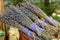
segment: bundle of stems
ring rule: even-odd
[[[40,38],[42,37],[47,39],[50,39],[51,38],[50,36],[49,33],[46,32],[45,30],[42,29],[34,23],[25,15],[22,12],[18,12],[18,10],[16,10],[16,8],[14,6],[10,6],[9,12],[7,17],[5,17],[6,15],[3,18],[1,18],[5,23],[7,23],[7,24],[12,24],[12,25],[14,24],[15,25],[15,23],[12,22],[17,21],[19,24],[21,24],[27,27],[27,28],[29,28],[30,30],[34,31]],[[9,21],[10,19],[13,19],[13,20]],[[10,9],[12,9],[10,10]],[[9,18],[10,17],[10,19]],[[46,35],[48,35],[46,36]],[[8,9],[8,8],[7,8]],[[9,17],[8,16],[9,16]],[[8,18],[7,18],[8,17]],[[13,24],[12,23],[13,23]],[[31,23],[32,23],[32,24]],[[48,36],[48,37],[47,37]]]
[[[16,7],[16,10],[18,10],[19,12],[22,12],[36,23],[38,26],[42,26],[42,28],[44,28],[47,32],[50,31],[49,33],[50,33],[51,35],[54,35],[58,30],[56,27],[51,26],[51,25],[47,24],[44,21],[42,21],[33,13],[31,11],[21,6],[20,7]],[[51,30],[53,30],[51,31]],[[52,32],[52,31],[54,31]]]
[[[15,7],[10,7],[13,11],[13,8],[15,9],[14,10],[17,10],[13,12],[17,12],[16,11],[20,14],[22,13],[24,16],[26,14],[23,14],[24,13],[20,11]],[[38,31],[39,29],[38,28],[42,29],[40,27],[36,26]],[[26,19],[25,17],[24,21]],[[44,32],[44,33],[48,34],[45,32]],[[34,27],[33,24],[32,26]],[[26,17],[28,17],[27,15]],[[38,35],[38,32],[37,33]],[[43,34],[43,33],[42,32],[42,34]]]
[[[44,18],[44,20],[54,26],[60,26],[60,25],[59,25],[58,24],[60,24],[58,23],[57,22],[53,20],[53,21],[43,12],[40,8],[32,4],[27,2],[28,3],[21,3],[19,4],[26,8],[30,10],[36,14],[38,16]]]

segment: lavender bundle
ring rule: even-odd
[[[37,25],[34,23],[29,26],[33,26],[32,28],[35,27],[34,29],[35,29],[35,32],[37,33],[40,39],[41,37],[46,38],[47,40],[50,39],[50,37],[49,34],[46,31],[43,31],[44,30],[38,27]],[[11,12],[10,13],[8,13],[8,16],[6,15],[5,16],[0,16],[3,21],[4,22],[10,25],[12,25],[12,26],[15,25],[14,20],[11,20],[13,18],[13,19],[17,19],[14,16],[16,16],[17,15],[18,16],[17,14],[19,13],[17,13],[16,15],[13,15]],[[48,35],[48,37],[46,35]],[[23,16],[21,15],[23,17]],[[8,17],[8,16],[10,16]],[[15,21],[17,21],[15,20]],[[12,14],[12,15],[11,14]],[[19,15],[20,15],[20,14]],[[13,17],[12,16],[13,16]],[[25,16],[24,16],[25,17]],[[9,18],[10,17],[10,18]],[[19,20],[20,21],[20,20]],[[23,24],[22,24],[23,25]],[[18,25],[17,25],[18,26]],[[33,25],[34,25],[34,26]],[[28,26],[27,26],[28,27]],[[36,28],[36,29],[35,28]],[[33,30],[32,30],[33,31]],[[39,32],[39,33],[38,33]]]
[[[47,33],[50,30],[50,32],[49,32],[52,35],[58,31],[57,28],[53,27],[50,25],[45,23],[46,23],[40,20],[37,16],[25,8],[24,7],[20,6],[20,8],[19,7],[16,7],[16,10],[20,10],[20,12],[22,12],[27,15],[30,18],[39,26],[41,25],[43,29],[44,28],[45,30],[47,30]],[[51,30],[53,30],[51,31]],[[53,32],[52,32],[53,31]]]
[[[21,11],[18,10],[17,9],[16,7],[10,7],[12,10],[16,10],[14,12],[18,12],[20,16],[21,13],[23,14],[22,16],[26,14],[24,14]],[[38,35],[38,32],[36,31],[39,30],[39,28],[40,28],[40,30],[42,29],[40,27],[37,26],[35,28],[37,28],[37,30],[34,31],[37,32]],[[46,33],[45,35],[48,34],[47,32],[43,32]],[[24,20],[27,19],[25,18]],[[34,25],[34,24],[32,25],[34,27],[33,25]],[[42,33],[42,35],[44,34]],[[26,16],[26,17],[28,17]],[[14,8],[14,9],[13,8]],[[36,25],[36,24],[35,24]]]
[[[54,26],[57,26],[59,24],[57,22],[53,20],[53,21],[43,12],[40,8],[30,3],[22,3],[21,5],[35,13],[36,15],[45,19],[47,23],[49,23]]]

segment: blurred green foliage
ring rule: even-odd
[[[52,16],[53,18],[59,22],[60,22],[60,17],[56,16]]]
[[[23,0],[10,0],[10,2],[14,5],[18,4],[19,2],[23,2]]]
[[[4,1],[5,5],[8,5],[6,6],[11,5],[15,5],[19,3],[23,2],[23,0],[7,0],[9,1]]]
[[[0,28],[0,37],[3,36],[4,36],[4,30],[3,32]]]
[[[51,16],[54,11],[54,10],[57,8],[52,5],[48,6],[44,6],[44,3],[42,1],[41,3],[37,3],[34,5],[36,5],[40,8],[49,16]]]

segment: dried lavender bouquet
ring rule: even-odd
[[[33,14],[32,12],[21,6],[20,7],[16,7],[16,10],[21,10],[19,12],[22,12],[27,15],[29,18],[31,18],[39,27],[41,24],[42,28],[43,28],[48,31],[50,30],[51,32],[50,33],[52,35],[58,31],[58,29],[48,24],[47,24],[39,19],[35,14]],[[51,31],[51,30],[53,30]],[[53,32],[52,32],[53,31]]]
[[[28,3],[21,3],[21,5],[35,13],[36,15],[45,19],[47,23],[49,23],[54,26],[57,26],[57,24],[60,28],[60,24],[59,26],[60,23],[57,23],[54,19],[53,21],[40,9],[40,8],[32,4],[27,2]]]
[[[12,18],[10,16],[12,15],[8,15],[8,16],[5,15],[5,16],[1,16],[1,18],[3,20],[3,22],[7,23],[7,24],[10,24],[10,25],[15,25],[14,20],[11,20]],[[45,39],[46,38],[46,40],[50,39],[46,36],[44,34],[48,35],[48,34],[46,34],[45,30],[42,34],[41,33],[38,34],[39,35],[39,38],[43,37]],[[38,30],[39,32],[43,31],[43,29],[40,28],[39,30]],[[8,13],[9,14],[9,13]],[[9,17],[8,16],[9,16]],[[9,17],[10,17],[10,18]]]
[[[35,23],[32,24],[33,27],[30,27],[31,25],[30,26],[27,26],[29,28],[30,27],[30,29],[33,28],[33,30],[32,31],[34,31],[34,29],[37,34],[38,34],[38,36],[41,36],[42,35],[44,36],[48,34],[45,30],[44,33],[41,34],[42,31],[41,31],[41,28],[37,26]],[[13,6],[12,7],[10,7],[10,9],[15,10],[14,13],[17,12],[19,15],[23,16],[23,15],[25,15],[24,17],[26,18],[24,19],[27,24],[26,19],[27,19],[28,22],[30,19],[28,20],[27,18],[28,18],[25,14],[22,13],[22,12],[19,12],[18,10],[16,10],[16,7]],[[37,29],[36,31],[35,29]],[[18,16],[16,13],[17,16]],[[22,14],[22,15],[21,14]],[[26,17],[25,16],[26,16]],[[26,17],[27,17],[27,18]],[[23,25],[23,24],[22,24]],[[26,26],[26,25],[25,25]],[[34,26],[33,26],[34,25]],[[36,25],[36,26],[35,25]],[[33,27],[34,27],[34,28]],[[40,34],[39,34],[40,33]],[[41,35],[40,34],[41,34]],[[44,34],[44,35],[43,35]]]

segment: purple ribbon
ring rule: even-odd
[[[35,30],[37,26],[35,23],[31,23],[33,24],[30,24],[29,28],[34,31],[35,31]]]
[[[46,23],[50,23],[51,20],[48,16],[46,19]],[[55,19],[52,23],[53,26],[56,26],[57,22]]]
[[[25,28],[21,31],[23,32],[31,38],[33,38],[34,33],[33,35],[32,33],[28,34],[29,32],[30,31],[26,28]]]
[[[29,27],[30,29],[37,33],[38,35],[38,33],[42,33],[44,30],[38,26],[34,23],[32,23]],[[36,31],[36,27],[38,29],[37,32]]]
[[[53,22],[53,26],[56,26],[58,22],[55,20]]]
[[[46,23],[50,23],[51,20],[48,16],[46,19]]]

